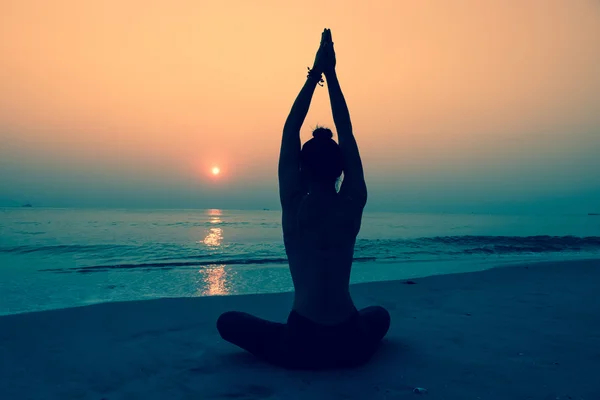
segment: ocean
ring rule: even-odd
[[[0,210],[0,315],[85,305],[102,302],[161,298],[279,292],[293,290],[283,245],[279,211],[193,210],[133,210],[6,208]],[[503,264],[561,259],[600,258],[600,217],[584,215],[553,215],[411,214],[366,212],[356,246],[352,283],[411,278],[431,275],[481,270]]]

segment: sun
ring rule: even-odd
[[[219,175],[220,171],[220,168],[215,166],[211,170],[212,174],[215,176]]]

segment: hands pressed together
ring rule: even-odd
[[[317,52],[312,70],[310,71],[319,75],[323,73],[326,75],[335,71],[336,61],[335,53],[332,39],[331,30],[327,28],[323,30],[320,46]]]

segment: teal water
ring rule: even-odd
[[[119,210],[29,209],[0,209],[0,314],[5,314],[82,305],[98,302],[186,296],[220,295],[275,292],[292,290],[281,234],[280,211],[188,210]],[[365,213],[361,232],[357,241],[352,279],[353,283],[476,270],[504,263],[553,259],[595,258],[600,256],[600,218],[586,215],[538,216],[372,213]]]

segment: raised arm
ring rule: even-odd
[[[326,42],[328,61],[325,65],[324,71],[327,83],[333,117],[337,132],[339,144],[342,154],[344,166],[344,176],[340,192],[341,195],[346,195],[356,201],[362,206],[366,205],[367,195],[367,191],[362,164],[357,144],[353,134],[351,121],[349,111],[339,83],[335,69],[336,62],[330,30],[326,30],[327,33]]]
[[[322,35],[321,45],[318,50],[314,65],[294,103],[284,125],[280,153],[278,169],[280,200],[283,208],[302,190],[302,183],[300,175],[300,152],[301,148],[300,135],[300,130],[308,112],[314,91],[321,78],[323,59],[324,61],[323,49],[325,31]]]

